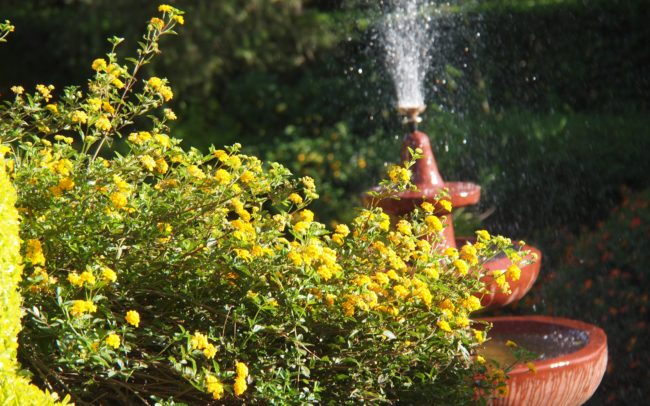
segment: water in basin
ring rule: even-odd
[[[536,326],[529,331],[523,326],[516,326],[519,328],[510,328],[496,324],[488,334],[491,340],[486,342],[477,352],[484,357],[496,361],[501,365],[510,365],[516,362],[516,358],[513,349],[505,345],[508,340],[513,341],[517,346],[535,354],[534,360],[542,360],[554,358],[574,352],[584,347],[588,340],[588,332],[559,326],[547,325],[547,328]]]

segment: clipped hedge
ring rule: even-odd
[[[0,405],[44,405],[67,404],[67,396],[62,403],[56,402],[57,395],[42,391],[19,373],[20,367],[16,358],[18,345],[17,336],[21,328],[21,313],[20,309],[21,297],[17,290],[17,286],[21,278],[22,264],[20,255],[19,216],[15,207],[16,197],[16,192],[12,185],[6,170],[4,159],[0,157]]]

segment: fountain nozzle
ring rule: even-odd
[[[417,130],[417,126],[422,120],[419,115],[425,110],[426,106],[420,105],[422,106],[397,106],[397,110],[399,114],[403,116],[403,123],[407,125],[410,131],[412,132]]]

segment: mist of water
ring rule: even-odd
[[[434,34],[431,29],[431,22],[425,11],[431,0],[391,0],[382,27],[383,39],[387,66],[395,84],[397,99],[397,106],[401,108],[417,107],[424,106],[424,82],[427,70],[430,65],[431,47],[434,41]]]

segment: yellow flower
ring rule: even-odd
[[[229,157],[228,158],[225,164],[233,169],[237,169],[241,167],[241,159],[237,156],[234,155]]]
[[[73,286],[80,287],[82,286],[84,282],[76,272],[72,272],[68,274],[67,279]]]
[[[439,232],[443,229],[443,225],[440,219],[436,216],[432,215],[429,215],[425,217],[425,223],[429,229],[431,231],[435,232]]]
[[[231,182],[231,176],[229,172],[223,169],[218,169],[215,173],[214,177],[217,182],[222,185],[225,185]]]
[[[252,257],[250,251],[246,249],[234,249],[236,256],[246,262],[248,262],[252,261]]]
[[[469,269],[469,265],[464,260],[460,259],[453,261],[454,268],[455,267],[456,268],[460,275],[464,276],[467,275]]]
[[[442,309],[453,311],[455,308],[454,304],[452,303],[450,299],[446,298],[446,299],[439,303],[439,307]]]
[[[288,200],[297,205],[301,204],[303,201],[302,197],[296,193],[291,193],[288,198]]]
[[[393,291],[396,297],[400,298],[404,298],[408,297],[410,293],[409,290],[402,285],[396,285],[393,287]]]
[[[202,179],[206,177],[204,173],[198,166],[194,165],[190,165],[187,169],[189,175],[198,179]]]
[[[137,145],[142,145],[151,138],[151,134],[149,132],[145,131],[141,131],[136,133],[131,133],[127,139],[131,142]]]
[[[45,258],[43,254],[41,243],[38,239],[30,239],[27,241],[26,252],[25,257],[35,266],[39,265],[44,266],[45,264]]]
[[[150,19],[150,25],[158,30],[162,30],[164,27],[164,22],[160,18],[154,17]]]
[[[451,332],[452,330],[448,322],[443,320],[441,320],[436,323],[439,328],[443,331],[447,332]]]
[[[228,154],[223,150],[217,150],[213,152],[213,154],[219,161],[224,162],[228,159]]]
[[[46,109],[50,111],[53,114],[57,114],[58,112],[58,106],[55,104],[48,104],[47,106],[46,104]]]
[[[151,87],[156,90],[163,86],[163,80],[155,76],[148,79],[147,84]]]
[[[172,121],[177,119],[177,117],[173,110],[172,110],[169,108],[165,108],[164,111],[164,115],[166,119]]]
[[[423,202],[421,205],[422,209],[427,213],[433,213],[435,208],[434,205],[429,202]]]
[[[236,373],[238,377],[246,377],[249,375],[249,371],[247,366],[243,363],[241,362],[237,362],[236,365]]]
[[[101,131],[109,131],[112,127],[110,120],[106,117],[107,116],[101,115],[94,124],[95,127]]]
[[[99,111],[101,107],[102,103],[102,102],[100,99],[96,98],[92,98],[88,99],[88,105],[89,105],[91,110],[94,111]]]
[[[39,85],[36,85],[36,90],[42,95],[46,102],[50,100],[52,97],[51,92],[54,88],[55,87],[51,85],[47,86],[41,84],[37,84]]]
[[[408,182],[411,177],[411,171],[401,166],[394,165],[389,168],[388,174],[389,177],[393,183]]]
[[[466,244],[461,248],[460,253],[460,258],[465,261],[469,263],[470,265],[474,265],[478,264],[477,250],[474,246],[470,244]]]
[[[117,279],[117,274],[111,269],[107,267],[103,267],[102,272],[102,279],[108,282],[115,282]]]
[[[342,235],[344,237],[350,234],[350,230],[347,225],[343,224],[338,224],[335,229],[335,233],[338,234]]]
[[[514,265],[510,265],[506,271],[506,277],[507,277],[514,281],[518,281],[520,278],[521,272],[520,268],[516,265],[512,264]]]
[[[114,107],[110,105],[111,104],[106,101],[102,102],[102,110],[107,113],[109,114],[113,114],[115,111]]]
[[[201,350],[205,348],[209,345],[209,342],[207,336],[197,331],[193,334],[193,335],[190,340],[191,348]]]
[[[463,307],[465,307],[469,312],[477,310],[481,308],[481,303],[479,299],[477,297],[473,296],[469,296],[468,298],[463,301]]]
[[[224,385],[220,382],[218,378],[212,375],[206,375],[205,379],[207,391],[212,395],[215,400],[221,399],[224,393]]]
[[[61,135],[55,135],[54,138],[57,141],[62,141],[67,144],[69,145],[73,143],[73,141],[74,141],[72,137],[68,137]]]
[[[96,306],[92,301],[80,300],[74,300],[73,305],[70,311],[71,314],[76,317],[80,317],[85,313],[92,313],[97,310]]]
[[[118,78],[114,78],[111,83],[114,86],[119,89],[120,89],[124,88],[125,84]]]
[[[240,181],[245,184],[249,184],[251,182],[255,179],[255,175],[252,172],[248,171],[244,171],[240,177]]]
[[[164,174],[168,171],[169,167],[169,166],[165,160],[163,157],[156,159],[155,164],[155,168],[156,172],[160,174]]]
[[[184,17],[181,15],[175,15],[173,18],[178,24],[183,25],[184,23]]]
[[[107,65],[106,61],[102,58],[98,58],[93,61],[91,66],[93,70],[98,71],[105,70],[107,66]]]
[[[169,136],[168,136],[164,134],[156,133],[155,135],[154,133],[154,138],[158,144],[164,148],[168,148],[171,145]]]
[[[527,362],[527,364],[526,364],[530,372],[533,372],[531,373],[535,374],[537,373],[537,369],[535,364],[532,362]]]
[[[242,395],[246,390],[247,388],[246,378],[243,376],[237,376],[234,383],[233,387],[235,395],[238,396]]]
[[[14,94],[18,95],[22,95],[24,92],[24,88],[21,86],[13,86],[10,89]]]
[[[445,211],[450,212],[451,212],[452,208],[452,203],[448,200],[440,200],[439,203],[442,206]]]
[[[128,193],[130,190],[130,184],[122,179],[119,175],[113,175],[113,182],[117,188],[120,192]]]
[[[166,13],[171,12],[176,9],[168,5],[164,4],[161,5],[159,5],[158,10],[160,12]]]
[[[452,247],[447,247],[443,252],[444,255],[450,258],[458,258],[458,253],[457,249]]]
[[[479,355],[477,355],[476,360],[479,364],[485,364],[486,362],[485,358],[483,356]]]
[[[105,341],[107,345],[114,348],[115,349],[119,348],[120,344],[121,344],[121,340],[119,336],[113,333],[111,333],[106,337]]]
[[[209,343],[208,343],[203,350],[203,352],[204,356],[208,359],[212,359],[216,355],[217,351],[216,347],[213,344]]]
[[[115,192],[110,195],[110,199],[112,203],[115,208],[120,209],[126,206],[128,201],[127,200],[127,196],[122,192]]]
[[[328,281],[334,275],[329,267],[325,265],[321,265],[317,270],[318,275],[325,281]]]
[[[485,332],[480,330],[474,330],[474,335],[478,343],[481,344],[484,342],[485,342],[486,336]]]
[[[410,235],[412,234],[412,230],[411,225],[408,221],[404,220],[400,220],[397,224],[396,227],[399,232],[405,235]]]
[[[168,101],[172,99],[173,97],[173,93],[170,87],[163,85],[158,89],[158,93],[162,96],[165,101]]]
[[[68,191],[73,189],[75,185],[74,181],[67,177],[61,179],[60,180],[57,186],[61,191]]]
[[[88,117],[86,113],[78,110],[71,113],[70,118],[73,123],[85,124],[87,121]]]
[[[145,167],[148,171],[152,172],[156,166],[156,162],[151,156],[145,154],[145,155],[141,156],[139,160],[143,167]]]
[[[90,272],[88,271],[83,271],[79,277],[83,284],[84,283],[88,283],[89,285],[93,285],[96,283],[96,279],[94,275]]]
[[[489,241],[491,237],[488,231],[484,230],[479,230],[477,231],[476,232],[477,238],[479,242],[485,242]]]
[[[128,310],[126,314],[125,319],[127,323],[135,327],[138,327],[140,322],[140,316],[138,312],[134,310]]]

